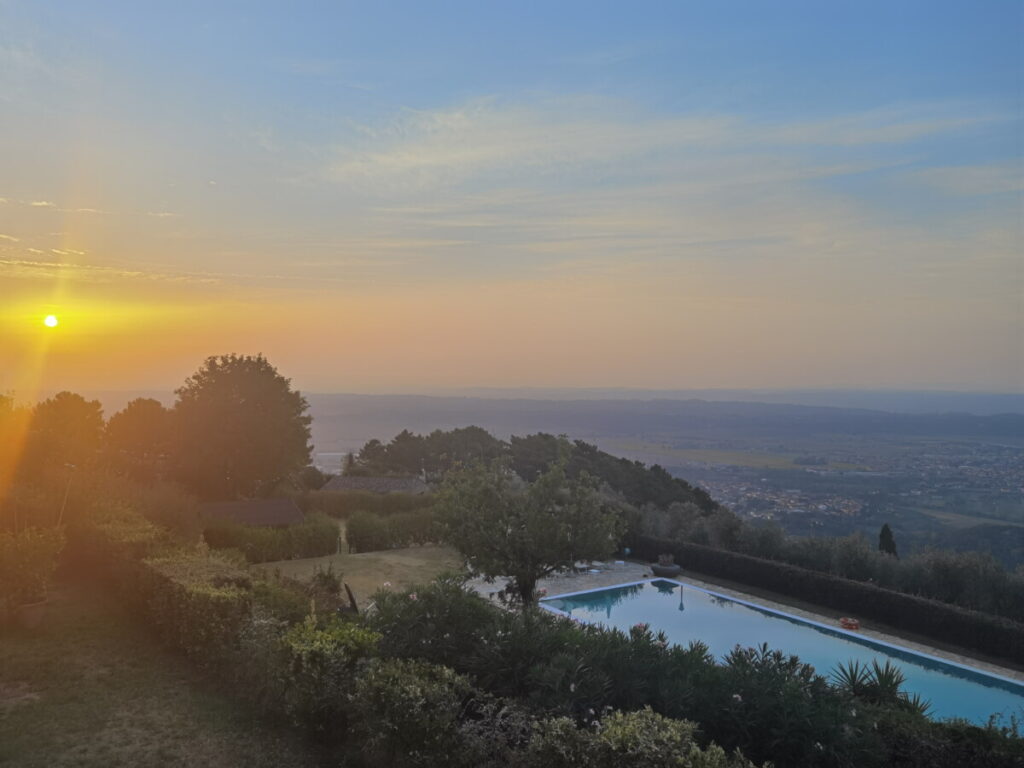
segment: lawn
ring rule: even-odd
[[[318,569],[326,569],[330,566],[350,586],[360,607],[365,607],[371,595],[388,582],[396,589],[431,581],[444,571],[461,569],[462,562],[456,551],[446,546],[426,545],[417,547],[353,554],[343,551],[338,554],[313,558],[268,562],[253,567],[279,571],[282,575],[299,580],[306,580]],[[344,542],[344,523],[339,521],[340,536]]]
[[[246,707],[211,680],[198,673],[189,661],[162,648],[141,624],[92,585],[62,585],[55,591],[46,624],[33,632],[10,632],[0,636],[0,766],[35,767],[196,766],[285,768],[320,765],[319,757],[296,733],[256,720]]]
[[[429,545],[409,548],[356,554],[343,553],[323,557],[265,563],[255,567],[280,571],[282,575],[302,580],[309,578],[318,567],[325,569],[330,565],[351,588],[359,605],[364,608],[372,594],[386,582],[397,588],[428,582],[444,571],[460,569],[461,562],[456,552],[447,547]]]

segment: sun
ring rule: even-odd
[[[46,326],[52,328],[57,326],[59,322],[57,316],[51,314],[46,316],[43,321]]]

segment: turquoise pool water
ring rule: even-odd
[[[703,641],[719,659],[737,646],[755,646],[765,643],[814,666],[818,673],[828,676],[838,664],[855,658],[863,663],[893,661],[906,675],[905,691],[919,693],[932,703],[931,716],[937,718],[959,717],[984,724],[993,713],[1024,715],[1024,684],[866,638],[730,598],[675,581],[658,579],[544,599],[541,604],[552,612],[626,631],[639,622],[647,623],[653,631],[663,630],[672,643],[686,645],[695,640]]]

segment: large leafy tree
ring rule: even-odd
[[[105,440],[109,457],[114,466],[147,477],[155,475],[158,461],[170,452],[172,429],[171,412],[158,401],[150,398],[137,398],[128,403],[126,407],[112,416],[106,425]]]
[[[605,558],[612,553],[622,532],[621,514],[616,504],[598,490],[596,481],[585,473],[571,480],[566,473],[566,462],[563,458],[556,461],[532,483],[523,482],[502,462],[482,463],[449,472],[440,490],[437,510],[448,540],[462,555],[471,571],[488,578],[509,577],[514,590],[525,606],[535,601],[537,580],[554,572],[571,568],[576,561]]]
[[[101,404],[96,400],[89,401],[77,394],[65,391],[37,404],[32,411],[25,452],[22,461],[22,470],[31,477],[39,478],[65,472],[66,465],[82,466],[91,464],[95,460],[101,441],[104,425]]]
[[[176,392],[178,399],[174,409],[176,426],[175,464],[178,476],[194,491],[204,497],[227,499],[262,495],[307,465],[310,459],[310,418],[306,413],[309,406],[300,393],[292,390],[289,379],[285,378],[262,356],[242,356],[232,354],[210,357]]]

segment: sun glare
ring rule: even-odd
[[[48,327],[52,328],[58,326],[58,318],[54,315],[47,315],[44,319],[44,324]]]

